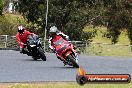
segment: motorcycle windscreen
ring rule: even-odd
[[[30,35],[29,34],[28,39],[30,45],[36,44],[36,43],[39,39],[40,38],[36,35]]]
[[[67,41],[62,38],[61,38],[55,42],[52,43],[55,45],[56,51],[57,53],[61,53],[62,51],[66,49],[69,44]]]

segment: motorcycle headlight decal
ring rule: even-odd
[[[35,47],[37,45],[30,45],[30,47]]]
[[[41,41],[39,40],[38,39],[37,44],[41,44]]]

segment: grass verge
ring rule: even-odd
[[[118,42],[116,44],[112,44],[111,39],[109,38],[104,37],[104,36],[107,32],[107,28],[102,26],[103,27],[96,27],[95,29],[97,30],[97,34],[95,36],[92,40],[93,40],[91,44],[86,46],[83,52],[81,52],[88,55],[92,55],[105,56],[119,56],[132,57],[132,48],[128,45],[130,44],[129,39],[127,33],[127,31],[125,30],[122,31],[118,39]],[[88,31],[93,30],[92,26],[86,26],[85,30],[84,28],[85,32],[90,32]]]
[[[72,82],[73,83],[69,82],[71,83],[67,82],[53,82],[55,83],[51,82],[52,83],[48,82],[50,83],[46,83],[32,84],[0,84],[0,88],[132,88],[132,83],[126,84],[86,84],[82,86],[81,86],[76,83]]]
[[[92,55],[105,56],[124,56],[131,57],[132,55],[131,47],[130,46],[120,45],[113,45],[99,44],[92,44],[85,48],[86,50],[84,52],[84,54]]]

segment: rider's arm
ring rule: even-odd
[[[24,45],[23,41],[22,43],[19,35],[20,34],[16,34],[16,39],[18,43],[20,46],[21,49]]]
[[[64,32],[60,32],[56,34],[59,35],[63,37],[64,39],[69,40],[69,36],[63,33]]]
[[[55,51],[55,50],[53,46],[52,47],[51,39],[52,39],[51,37],[48,41],[49,45],[49,47],[54,53]]]
[[[33,34],[35,33],[28,32],[30,31],[25,30],[25,33],[28,35]]]
[[[25,30],[26,35],[36,36],[37,36],[35,33],[31,33],[30,31]],[[30,36],[28,36],[28,37],[29,37]]]

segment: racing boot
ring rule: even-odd
[[[77,64],[78,62],[78,54],[76,52],[75,56]]]
[[[29,55],[27,56],[32,56],[32,54],[28,51],[24,49],[20,49],[20,53],[25,54]]]
[[[58,59],[62,61],[63,61],[58,55],[57,57]]]
[[[62,60],[59,56],[56,57],[64,63],[64,67],[66,64],[66,62]]]

